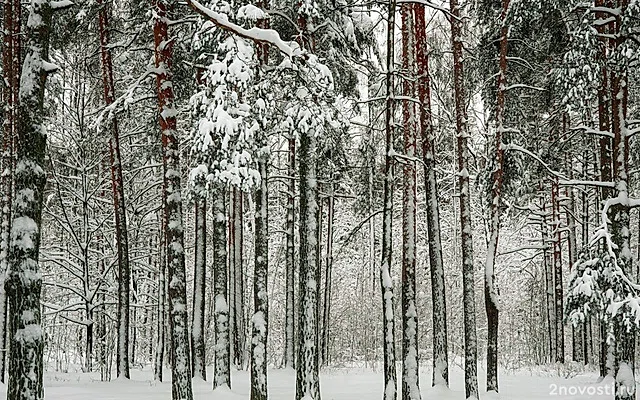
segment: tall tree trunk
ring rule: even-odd
[[[419,99],[421,104],[420,125],[422,145],[425,187],[429,260],[431,274],[432,298],[433,345],[432,385],[449,385],[447,338],[446,305],[445,285],[440,224],[437,179],[436,175],[435,140],[432,117],[430,83],[428,60],[425,14],[424,5],[417,3],[414,7],[416,28],[416,55],[418,71],[418,78],[417,82]]]
[[[157,311],[157,327],[154,366],[154,379],[160,382],[163,382],[163,372],[165,352],[165,332],[166,318],[165,305],[166,301],[165,282],[166,260],[166,237],[164,224],[165,216],[165,207],[163,203],[161,214],[159,230],[159,249],[158,272],[157,295],[158,300]],[[163,193],[165,191],[163,183]]]
[[[118,262],[118,303],[117,312],[118,334],[116,363],[117,367],[117,377],[130,378],[129,368],[130,369],[128,352],[129,342],[129,324],[130,296],[129,292],[130,280],[130,271],[128,249],[128,235],[127,231],[125,197],[124,192],[117,120],[113,114],[110,121],[110,128],[111,134],[109,142],[114,213],[115,217],[116,243]],[[109,34],[109,14],[108,5],[101,0],[97,0],[100,7],[98,24],[100,36],[102,72],[105,102],[108,107],[115,101],[115,92]]]
[[[14,47],[19,47],[20,14],[21,10],[19,4],[14,13],[14,0],[4,0],[4,21],[3,74],[2,96],[4,103],[4,119],[2,125],[3,136],[2,141],[2,150],[0,170],[1,221],[0,244],[0,382],[5,383],[7,348],[7,320],[8,298],[6,294],[4,282],[9,271],[8,256],[11,226],[11,215],[13,195],[14,154],[15,121],[16,117],[18,80],[15,75],[14,61]]]
[[[295,164],[296,142],[295,136],[288,139],[288,164],[287,168],[288,174],[287,199],[286,214],[286,259],[285,263],[286,287],[285,324],[285,341],[284,364],[285,368],[295,368],[295,259],[295,235],[294,231],[295,221],[295,172],[296,168]]]
[[[43,193],[46,181],[45,165],[46,135],[44,120],[44,96],[47,76],[56,69],[47,62],[50,29],[53,11],[51,1],[41,1],[31,0],[26,34],[27,40],[26,61],[21,76],[21,82],[31,82],[31,85],[22,86],[19,93],[16,127],[17,139],[16,143],[17,165],[14,176],[16,198],[21,200],[14,205],[11,229],[11,240],[8,251],[9,271],[5,285],[9,299],[11,330],[7,398],[14,400],[39,400],[44,398],[43,381],[43,353],[44,345],[40,303],[42,280],[38,264],[41,234],[41,221],[43,202]]]
[[[611,238],[616,247],[615,252],[617,265],[632,283],[636,280],[632,263],[633,259],[630,244],[630,208],[628,200],[629,194],[628,186],[629,182],[629,140],[627,124],[628,80],[627,66],[623,63],[611,71],[611,125],[613,136],[613,178],[615,185],[613,192],[619,200],[612,207],[609,214],[611,222]],[[635,359],[635,332],[628,330],[623,318],[615,316],[615,358],[614,367],[616,382],[616,400],[636,399],[636,394],[635,390],[636,386],[634,369]],[[615,38],[615,52],[623,52],[623,18],[629,4],[629,0],[617,0],[616,5],[621,12],[615,16],[614,30]]]
[[[556,348],[555,361],[559,363],[565,363],[563,311],[563,291],[562,256],[561,250],[562,246],[561,222],[558,178],[554,177],[552,181],[551,188],[552,221],[551,226],[553,230],[553,260],[554,282],[555,316],[555,332]]]
[[[172,81],[173,47],[173,39],[169,36],[167,20],[174,16],[174,8],[175,4],[173,0],[154,0],[154,27],[155,65],[158,70],[156,77],[160,129],[162,137],[162,147],[164,186],[163,201],[166,208],[165,220],[167,267],[169,285],[168,289],[169,313],[172,335],[172,399],[177,400],[192,400],[191,371],[186,292],[186,282],[180,176],[179,147],[176,126],[177,113]]]
[[[395,66],[394,57],[396,0],[389,0],[387,28],[386,91],[385,124],[385,153],[383,206],[382,249],[382,258],[380,268],[380,275],[382,302],[382,337],[384,360],[384,389],[383,400],[395,400],[397,396],[397,385],[396,364],[394,300],[394,286],[391,276],[392,254],[393,249],[392,244],[393,199],[394,177],[392,153],[394,138],[394,84]]]
[[[207,206],[205,197],[198,195],[195,205],[195,223],[196,227],[195,236],[194,290],[193,291],[193,307],[191,337],[192,361],[192,376],[206,381],[205,333],[205,302],[206,280],[206,234],[207,236],[206,224]]]
[[[251,359],[251,400],[268,400],[267,381],[267,355],[268,333],[268,287],[267,283],[268,275],[269,232],[268,225],[268,154],[260,153],[258,160],[258,167],[261,179],[259,188],[256,192],[256,200],[254,218],[255,233],[254,293],[254,314],[252,318]],[[257,44],[257,55],[262,69],[268,64],[269,50],[267,44]],[[262,19],[256,22],[259,28],[269,28],[268,20]],[[267,141],[265,132],[260,132],[259,137],[260,146],[264,146]],[[266,9],[268,5],[268,1],[264,0],[260,5]],[[264,130],[264,126],[260,127]]]
[[[402,314],[403,328],[402,351],[402,398],[406,400],[420,400],[418,365],[418,326],[415,283],[416,251],[416,166],[414,161],[406,161],[403,167],[403,213],[402,236],[403,240],[402,263]],[[403,71],[406,77],[403,82],[403,96],[412,99],[415,95],[415,86],[413,82],[415,75],[415,28],[412,4],[403,4],[401,8],[402,18],[402,51]],[[404,155],[412,160],[416,157],[416,108],[412,100],[403,100],[403,127]]]
[[[318,368],[318,283],[318,264],[316,259],[319,245],[317,238],[318,214],[318,190],[316,156],[317,150],[315,132],[301,132],[300,137],[299,162],[300,190],[300,262],[299,266],[300,282],[299,290],[301,310],[299,318],[297,373],[296,400],[320,400]]]
[[[231,197],[230,203],[229,244],[230,253],[229,256],[229,270],[230,326],[232,357],[233,363],[236,369],[242,369],[244,364],[244,344],[245,340],[244,319],[244,288],[243,265],[243,237],[242,204],[243,198],[241,190],[235,187],[230,190]]]
[[[331,191],[330,196],[327,200],[328,204],[327,209],[327,233],[325,255],[325,282],[323,308],[322,341],[321,344],[321,365],[326,365],[329,361],[330,318],[331,308],[331,282],[332,274],[333,252],[333,238],[334,224],[335,202],[335,184],[331,182]]]
[[[556,321],[554,291],[554,280],[552,256],[552,241],[549,234],[548,212],[545,204],[545,196],[541,190],[540,203],[540,209],[542,214],[541,225],[542,246],[544,246],[543,257],[545,280],[546,303],[547,317],[548,348],[549,354],[548,361],[551,362],[555,359],[556,351]]]
[[[504,129],[504,120],[506,104],[507,69],[508,33],[509,28],[506,21],[509,4],[509,0],[502,0],[499,63],[499,69],[497,81],[497,88],[495,132],[492,160],[489,164],[492,168],[491,172],[489,197],[490,201],[490,225],[485,264],[484,284],[485,304],[487,319],[487,391],[493,391],[498,392],[498,334],[499,312],[499,299],[497,286],[495,280],[495,267],[500,228],[501,203],[504,169],[504,152],[502,140]]]
[[[456,117],[458,174],[461,237],[463,288],[464,337],[465,351],[465,388],[466,398],[478,399],[477,367],[477,335],[476,331],[473,250],[473,242],[469,185],[469,166],[468,133],[463,62],[463,22],[460,7],[457,0],[450,0],[452,45],[453,49],[454,91]]]
[[[230,376],[229,311],[227,285],[227,264],[226,227],[225,196],[225,188],[223,183],[217,183],[214,189],[213,208],[213,261],[212,265],[214,276],[214,323],[215,327],[214,366],[213,388],[224,387],[230,387],[231,383]]]

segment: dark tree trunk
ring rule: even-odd
[[[256,208],[254,216],[255,235],[254,298],[254,315],[252,319],[251,362],[251,400],[268,400],[267,369],[268,320],[268,287],[267,283],[268,275],[269,232],[268,227],[268,154],[259,154],[258,166],[261,179],[259,188],[256,192]],[[259,63],[262,68],[268,64],[269,52],[268,46],[264,44],[256,44]],[[262,19],[256,22],[260,28],[268,28],[268,20]],[[267,141],[265,133],[261,132],[259,138],[259,145],[264,146]],[[265,0],[260,6],[267,8],[269,2]]]
[[[495,280],[495,266],[499,240],[501,209],[501,199],[504,170],[504,153],[502,139],[504,128],[504,120],[506,105],[508,34],[509,29],[506,21],[509,5],[509,0],[502,0],[501,29],[499,60],[499,69],[497,83],[495,134],[493,146],[493,154],[489,156],[493,161],[489,163],[491,167],[490,190],[489,188],[490,210],[489,237],[487,243],[487,251],[485,263],[484,289],[485,301],[485,307],[487,318],[487,391],[493,391],[498,392],[498,334],[499,312],[499,299],[497,286]]]
[[[469,185],[469,159],[468,140],[469,134],[467,124],[468,119],[466,109],[465,84],[463,65],[463,23],[461,10],[457,0],[450,0],[450,9],[453,16],[450,20],[453,52],[454,90],[457,138],[458,176],[461,237],[462,260],[464,329],[465,357],[465,388],[466,398],[478,398],[477,365],[477,345],[475,297],[474,285],[475,285],[473,257],[473,242]]]
[[[4,282],[9,271],[8,256],[11,227],[13,192],[14,156],[14,141],[16,125],[18,82],[15,65],[19,63],[19,54],[14,55],[20,47],[20,17],[21,11],[20,4],[15,5],[16,0],[4,0],[4,23],[3,72],[2,98],[4,103],[2,129],[3,134],[2,143],[2,151],[0,169],[3,173],[0,177],[0,190],[1,200],[0,204],[1,220],[0,243],[0,375],[0,382],[5,383],[7,348],[7,334],[8,300]]]
[[[403,240],[402,263],[402,317],[403,327],[402,350],[402,398],[406,400],[420,400],[419,380],[418,369],[419,364],[418,351],[418,320],[416,300],[416,287],[415,275],[416,259],[416,205],[417,201],[416,186],[416,167],[414,161],[407,161],[403,168],[403,201],[402,236]],[[413,80],[416,75],[415,66],[415,28],[413,10],[414,5],[404,3],[401,7],[402,19],[402,49],[403,71],[406,76],[403,82],[403,95],[407,98],[414,98],[416,92]],[[416,133],[417,127],[416,108],[412,100],[403,100],[403,127],[404,155],[410,159],[414,159],[416,155]]]
[[[318,266],[316,258],[319,244],[317,240],[318,212],[318,196],[316,154],[316,140],[314,132],[305,132],[300,135],[299,161],[300,193],[300,261],[299,267],[300,281],[299,291],[300,303],[298,345],[296,400],[300,400],[307,396],[313,400],[320,400],[317,341],[318,337]]]
[[[191,337],[192,361],[192,376],[206,381],[205,333],[205,303],[206,281],[206,218],[207,212],[206,199],[203,197],[197,197],[195,205],[195,223],[196,227],[195,238],[194,289],[193,294],[193,307]]]
[[[556,319],[554,293],[554,278],[552,256],[552,241],[549,234],[548,211],[545,205],[545,198],[543,190],[540,199],[540,207],[542,214],[541,227],[542,243],[544,247],[543,254],[543,258],[545,277],[545,283],[547,318],[548,348],[549,354],[548,361],[551,362],[555,360],[556,350]]]
[[[213,389],[231,385],[230,374],[229,312],[227,285],[227,258],[225,197],[225,187],[219,182],[214,188],[213,209],[213,260],[212,265],[214,276],[214,315],[215,327],[214,366]]]
[[[32,1],[30,5],[29,22],[26,33],[27,43],[27,61],[21,74],[21,81],[30,81],[31,85],[24,86],[20,89],[16,126],[17,139],[16,143],[17,167],[14,176],[16,198],[22,199],[13,208],[11,239],[8,250],[9,270],[5,285],[9,298],[11,335],[10,339],[9,372],[7,398],[13,400],[40,400],[44,398],[43,381],[43,352],[44,346],[40,303],[42,280],[38,264],[41,233],[41,221],[43,202],[43,193],[46,181],[45,165],[46,135],[44,120],[44,97],[47,75],[55,70],[47,65],[49,38],[53,9],[50,1]]]
[[[555,318],[555,332],[556,348],[555,361],[559,363],[565,363],[563,311],[563,284],[562,261],[562,255],[561,251],[562,245],[561,224],[559,192],[559,186],[557,177],[554,177],[551,186],[551,195],[552,217],[551,225],[553,232],[553,260],[554,282]]]
[[[127,231],[125,197],[124,192],[117,120],[113,114],[110,118],[110,138],[109,142],[114,214],[115,218],[116,244],[118,260],[118,300],[117,317],[118,327],[117,356],[116,361],[118,377],[129,378],[129,357],[128,353],[129,341],[129,322],[130,296],[129,292],[130,280],[130,271],[128,249],[128,235]],[[102,72],[105,102],[108,107],[115,101],[115,93],[112,61],[109,36],[109,18],[108,5],[101,0],[97,0],[100,6],[99,17],[99,23]]]
[[[429,257],[429,262],[431,274],[432,299],[433,343],[432,385],[449,385],[447,337],[446,304],[444,270],[440,225],[438,191],[436,171],[435,144],[435,138],[432,118],[430,80],[429,74],[425,14],[425,6],[417,3],[414,7],[416,28],[416,55],[418,71],[418,94],[421,105],[420,122],[424,170],[425,188]]]
[[[382,336],[384,360],[384,387],[383,400],[395,400],[397,396],[396,356],[395,341],[394,292],[393,282],[391,277],[392,251],[393,190],[394,184],[393,158],[391,152],[394,140],[394,76],[395,72],[394,53],[394,37],[396,4],[396,0],[389,0],[389,6],[387,26],[386,90],[385,129],[385,154],[383,207],[382,250],[382,258],[380,268],[380,277],[382,301]]]
[[[243,368],[244,362],[244,344],[245,340],[244,317],[244,288],[243,265],[243,237],[242,204],[243,198],[241,190],[235,187],[230,190],[230,208],[229,239],[229,283],[230,315],[229,315],[232,355],[232,360],[235,368],[239,370]]]
[[[164,182],[163,202],[165,207],[166,254],[167,258],[169,316],[171,328],[172,356],[172,399],[177,400],[192,400],[191,371],[186,292],[186,282],[181,191],[180,179],[179,144],[176,127],[176,119],[177,113],[172,82],[173,42],[169,35],[167,20],[173,17],[175,4],[173,0],[154,0],[154,10],[156,15],[154,22],[155,65],[160,70],[156,75],[157,92],[159,111],[159,122],[162,139],[163,170]]]
[[[166,266],[166,236],[164,224],[165,216],[165,207],[163,204],[162,209],[161,221],[159,228],[159,251],[158,272],[157,295],[158,299],[157,314],[155,354],[154,363],[154,379],[160,382],[163,382],[163,372],[165,353],[165,338],[166,310],[165,306],[166,302],[165,280]],[[163,193],[165,191],[163,183]]]
[[[327,200],[328,204],[327,209],[327,233],[325,255],[325,282],[323,308],[322,341],[321,344],[321,365],[326,365],[329,361],[330,320],[331,306],[331,284],[332,274],[333,252],[333,236],[334,226],[335,198],[334,194],[335,186],[332,182],[330,196]]]
[[[288,173],[289,177],[287,191],[286,226],[286,259],[285,263],[286,273],[286,294],[285,317],[285,343],[284,364],[285,368],[295,368],[295,259],[295,235],[294,231],[295,221],[295,162],[296,142],[294,137],[288,139]]]

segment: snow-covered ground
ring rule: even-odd
[[[500,399],[528,400],[549,399],[574,400],[581,399],[613,399],[613,382],[610,378],[602,382],[597,382],[597,374],[589,372],[571,373],[572,377],[568,379],[563,376],[568,374],[564,369],[560,372],[551,367],[505,373],[500,376]],[[158,383],[153,381],[151,371],[131,370],[132,380],[117,380],[110,382],[100,382],[95,374],[63,373],[45,372],[45,396],[47,400],[167,400],[171,398],[170,382]],[[380,400],[382,391],[382,372],[359,368],[327,369],[321,375],[321,389],[324,400]],[[249,400],[249,373],[245,371],[233,371],[232,376],[233,391],[219,391],[212,393],[211,382],[194,381],[195,400]],[[423,368],[420,375],[423,400],[464,400],[464,384],[462,371],[456,368],[451,371],[451,390],[440,388],[430,388],[430,370]],[[293,400],[295,391],[295,372],[291,370],[271,370],[269,376],[269,392],[271,400]],[[495,395],[488,395],[482,391],[484,385],[483,370],[480,369],[481,400],[496,399]],[[3,387],[0,399],[5,399],[5,391]],[[170,371],[165,372],[170,377]]]

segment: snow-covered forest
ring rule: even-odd
[[[633,137],[640,132],[640,0],[256,0],[3,0],[0,10],[2,28],[0,194],[0,397],[9,400],[115,399],[120,400],[362,400],[598,398],[636,400],[640,283],[640,143]]]

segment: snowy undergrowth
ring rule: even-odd
[[[582,372],[568,379],[551,373],[548,368],[515,371],[500,376],[500,394],[480,392],[480,400],[533,400],[558,398],[564,400],[593,399],[613,399],[612,395],[606,393],[613,388],[613,381],[610,377],[599,383],[595,372]],[[171,385],[167,382],[159,383],[152,380],[152,370],[132,370],[132,381],[120,380],[108,383],[98,382],[98,374],[62,373],[45,372],[45,396],[47,400],[170,400]],[[381,399],[382,381],[382,374],[380,370],[357,368],[333,368],[321,374],[322,400],[377,400]],[[194,381],[194,400],[249,400],[249,373],[245,371],[232,371],[232,390],[224,388],[212,392],[211,382]],[[422,399],[454,400],[464,400],[463,371],[458,368],[450,369],[451,389],[441,386],[430,388],[431,371],[425,367],[419,371]],[[270,400],[289,400],[294,398],[295,386],[295,372],[291,370],[269,370],[269,390]],[[484,369],[479,367],[479,387],[484,388]],[[1,386],[0,400],[5,400],[5,387]],[[166,376],[171,376],[168,370]],[[207,376],[212,376],[210,370]]]

